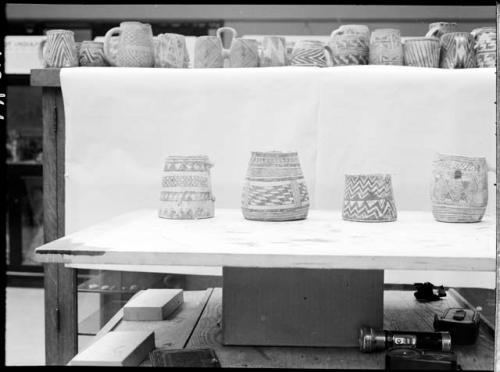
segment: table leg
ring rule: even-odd
[[[223,267],[223,291],[222,312],[223,342],[227,345],[310,346],[358,346],[359,328],[363,325],[379,328],[383,327],[383,290],[384,274],[383,270],[311,269],[279,268],[257,268]]]

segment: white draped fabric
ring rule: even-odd
[[[490,166],[495,166],[495,69],[446,70],[400,66],[347,66],[330,68],[298,67],[227,69],[68,68],[60,71],[66,118],[66,232],[70,233],[125,212],[141,208],[157,208],[163,162],[167,155],[206,154],[215,165],[211,174],[217,208],[239,208],[242,186],[251,151],[282,150],[297,150],[311,196],[311,207],[317,209],[339,209],[340,214],[345,173],[391,173],[397,210],[431,210],[429,190],[433,156],[437,153],[485,156]],[[400,272],[395,271],[386,273],[386,282],[409,283],[420,280],[434,280],[439,284],[494,286],[494,273],[460,273]],[[495,174],[489,174],[490,199],[487,213],[495,214]]]

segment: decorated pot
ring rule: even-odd
[[[309,208],[309,195],[299,161],[297,152],[286,152],[273,151],[269,152],[252,152],[242,194],[242,211],[245,218],[250,220],[271,221],[285,221],[306,219]]]
[[[290,65],[295,66],[305,66],[326,67],[330,64],[328,60],[330,56],[325,44],[318,40],[300,40],[295,43],[290,60]]]
[[[496,42],[497,36],[495,27],[484,27],[482,28],[474,29],[471,33],[474,38],[474,47],[476,56],[476,60],[477,66],[481,68],[486,67],[496,67]]]
[[[363,222],[389,222],[397,220],[397,212],[392,189],[391,176],[387,174],[363,174],[359,175],[345,175],[345,189],[342,216],[344,220]]]
[[[433,164],[431,194],[432,210],[435,220],[443,222],[477,222],[481,220],[485,212],[488,199],[488,181],[487,174],[488,170],[485,158],[437,154]]]
[[[443,22],[436,22],[429,24],[429,29],[426,35],[424,36],[429,37],[435,37],[440,38],[443,34],[451,32],[456,32],[457,28],[457,23]]]
[[[454,32],[450,33],[447,33],[441,36],[440,41],[441,46],[440,65],[441,68],[455,69],[460,68],[472,68],[476,67],[476,58],[474,48],[474,38],[470,33],[464,32]]]
[[[369,52],[370,32],[368,27],[364,25],[342,25],[331,33],[330,40],[328,44],[333,66],[342,65],[364,65],[368,64]]]
[[[168,156],[165,162],[161,187],[159,217],[173,219],[198,219],[214,217],[214,203],[215,199],[212,192],[210,173],[210,169],[213,165],[205,155],[198,156]]]
[[[376,65],[403,65],[403,49],[400,31],[396,29],[376,29],[371,34],[369,52],[369,63]]]
[[[437,68],[439,67],[440,51],[440,43],[438,38],[432,37],[412,37],[405,39],[403,44],[404,58],[404,64],[408,66],[421,67],[432,67]]]

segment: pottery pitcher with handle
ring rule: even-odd
[[[104,53],[108,61],[112,66],[123,67],[154,67],[154,46],[151,25],[138,22],[122,22],[119,27],[115,27],[111,29],[106,33],[104,41]],[[111,37],[116,34],[119,36],[116,54],[111,51],[112,46]]]

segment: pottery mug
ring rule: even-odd
[[[168,156],[165,161],[161,186],[159,216],[163,218],[174,219],[197,219],[214,217],[214,203],[215,199],[213,195],[211,184],[210,170],[213,166],[206,155],[198,155],[194,156]]]
[[[457,29],[457,23],[439,22],[435,22],[430,24],[429,25],[429,30],[425,36],[428,37],[436,37],[439,39],[443,34],[451,32],[455,32]]]
[[[155,67],[178,68],[187,68],[189,65],[189,57],[184,36],[179,34],[171,33],[166,33],[164,34],[159,34],[154,43]]]
[[[328,45],[330,50],[332,63],[333,66],[342,65],[364,65],[368,64],[369,50],[370,32],[368,27],[364,25],[342,25],[331,33]]]
[[[464,32],[454,32],[450,33],[447,33],[441,36],[440,41],[441,46],[440,67],[443,68],[453,69],[458,68],[471,68],[476,67],[476,58],[474,50],[474,38],[470,33]]]
[[[471,157],[451,155],[437,154],[433,162],[433,166],[431,186],[431,190],[432,212],[435,219],[441,222],[451,222],[455,223],[464,222],[479,222],[482,218],[485,212],[488,200],[488,171],[494,171],[494,169],[488,167],[485,157]]]
[[[410,37],[405,39],[403,44],[404,58],[404,64],[408,66],[421,67],[432,67],[437,68],[439,67],[440,51],[440,42],[438,38],[432,37]]]
[[[96,67],[101,66],[109,66],[106,59],[105,60],[103,45],[105,45],[101,42],[87,41],[83,41],[80,48],[79,53],[79,60],[80,66]]]
[[[76,45],[73,31],[67,30],[56,29],[54,30],[49,30],[45,33],[47,38],[40,43],[38,51],[39,57],[44,67],[58,68],[67,67],[75,67],[79,65]]]
[[[245,219],[264,221],[288,221],[306,219],[309,208],[309,195],[301,168],[297,152],[287,152],[271,151],[269,152],[252,152],[242,193],[242,212]]]
[[[258,44],[257,40],[252,39],[234,38],[231,44],[229,51],[228,63],[228,67],[233,68],[255,67],[259,67],[259,55]]]
[[[194,68],[222,68],[224,60],[223,55],[223,48],[222,43],[220,38],[216,36],[201,36],[196,39],[195,43],[194,64]]]
[[[476,57],[476,62],[477,66],[481,68],[488,67],[496,67],[496,43],[497,35],[495,27],[484,27],[472,30],[471,34],[474,38],[474,46]]]
[[[266,67],[283,66],[287,65],[287,53],[286,40],[284,37],[274,36],[265,36],[262,41],[262,49],[260,53],[260,59],[259,63],[260,67]]]
[[[107,60],[112,66],[125,67],[154,67],[154,49],[151,25],[139,22],[121,22],[119,27],[115,27],[111,29],[105,34],[104,45],[104,53]],[[111,53],[111,39],[114,34],[118,34],[118,40],[116,53]]]
[[[389,222],[397,220],[397,212],[393,192],[391,178],[390,174],[362,174],[358,175],[345,175],[345,187],[342,217],[345,220],[361,222]]]
[[[292,54],[290,60],[290,64],[294,66],[305,66],[326,67],[331,65],[329,47],[322,42],[318,40],[300,40],[295,43]]]
[[[376,65],[403,65],[403,49],[400,31],[397,29],[376,29],[371,34],[369,50],[369,63]]]

